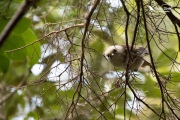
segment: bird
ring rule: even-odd
[[[129,54],[127,46],[123,44],[124,45],[116,45],[110,46],[105,50],[104,54],[105,58],[107,58],[108,61],[115,67],[119,67],[123,69],[126,69],[128,61],[129,61],[129,70],[134,71],[138,71],[140,67],[144,67],[148,65],[149,63],[143,59],[147,55],[149,55],[149,52],[143,47],[139,47],[134,45],[132,51],[130,49],[131,49],[131,45],[129,45],[129,46],[130,56]]]

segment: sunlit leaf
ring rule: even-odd
[[[162,52],[157,60],[157,66],[159,67],[163,67],[163,70],[166,66],[167,67],[171,65],[173,61],[171,60],[175,59],[176,53],[174,49],[170,49],[166,50]]]
[[[27,30],[30,26],[31,22],[31,20],[26,18],[22,18],[17,24],[13,30],[14,33],[17,34],[21,34]]]
[[[32,66],[36,63],[37,63],[41,55],[40,56],[41,52],[40,48],[40,44],[39,42],[35,42],[37,40],[37,37],[34,32],[30,29],[27,30],[27,31],[22,34],[22,36],[27,46],[27,53],[29,65]],[[32,44],[30,43],[33,43],[34,42],[36,43]],[[30,44],[31,44],[32,45],[27,45]]]
[[[144,84],[142,86],[143,92],[145,93],[146,97],[160,98],[158,97],[162,96],[160,94],[160,90],[156,81],[155,83],[150,76],[146,76],[146,80]]]
[[[6,52],[8,59],[9,58],[13,60],[23,60],[25,59],[27,55],[27,51],[26,48],[18,50],[20,49],[17,49],[26,45],[22,37],[21,36],[13,35],[11,37],[6,40],[2,47],[0,51]],[[14,50],[10,52],[7,52],[9,50]]]
[[[38,114],[35,112],[29,112],[26,118],[26,120],[27,120],[31,119],[38,120]]]
[[[97,37],[99,37],[100,40],[103,40],[107,42],[109,42],[109,40],[111,40],[110,32],[109,34],[107,30],[103,30],[103,31],[99,29],[96,29],[92,31],[94,35],[96,35]],[[102,41],[101,41],[102,42]],[[112,42],[112,41],[111,41]]]

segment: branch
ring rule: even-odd
[[[140,21],[140,2],[136,0],[137,8],[137,18],[135,27],[134,32],[132,43],[131,46],[132,44],[131,49],[131,51],[133,51],[133,47],[135,43],[137,34],[138,33],[138,29]]]
[[[153,59],[150,46],[148,34],[148,30],[146,22],[146,19],[145,12],[143,4],[143,0],[140,0],[141,2],[142,13],[144,22],[144,26],[146,35],[146,39],[149,53],[151,62],[152,63],[152,67],[155,74],[155,76],[156,78],[160,89],[162,102],[162,108],[161,113],[163,113],[164,114],[164,118],[165,118],[164,104],[165,98],[164,97],[163,86],[160,79],[158,75],[158,71],[157,73],[156,69]],[[163,117],[161,115],[158,117]]]
[[[163,9],[168,17],[174,25],[175,24],[177,24],[180,28],[180,19],[179,19],[170,11],[168,11],[168,12]],[[166,7],[173,8],[171,6],[167,4],[162,0],[155,0],[158,4],[160,6],[163,8],[164,4]]]
[[[92,15],[94,12],[96,8],[100,1],[101,0],[96,0],[93,6],[92,7],[92,8],[86,18],[86,22],[85,23],[83,37],[81,43],[81,53],[82,51],[80,61],[80,66],[79,83],[75,92],[73,96],[73,100],[72,100],[71,104],[66,113],[65,119],[67,119],[67,118],[69,114],[70,110],[72,111],[76,108],[75,107],[77,104],[79,100],[80,96],[82,96],[81,93],[82,84],[83,80],[83,64],[85,56],[84,55],[85,41],[88,30],[88,29]],[[75,102],[74,103],[75,95],[78,94],[78,96]],[[72,110],[70,109],[72,108]]]
[[[178,39],[179,41],[179,52],[180,50],[180,37],[178,32],[177,31],[178,31],[175,25],[177,24],[180,28],[180,19],[175,16],[171,11],[172,10],[166,11],[163,9],[168,17],[174,25],[176,30]],[[166,7],[173,8],[171,6],[167,4],[162,0],[155,0],[158,4],[160,6],[163,8],[164,5],[166,5]]]
[[[159,112],[157,112],[152,108],[150,107],[152,106],[150,106],[139,97],[137,95],[134,90],[128,82],[127,84],[128,86],[132,92],[135,98],[142,103],[154,113],[159,116],[161,116],[159,117],[163,119],[164,118],[157,113]]]
[[[30,7],[36,5],[34,4],[40,0],[25,0],[25,1],[20,7],[15,14],[8,23],[2,32],[0,36],[0,47],[2,46],[6,39],[9,35],[13,29],[19,21],[29,9]]]
[[[123,89],[125,89],[124,96],[124,118],[126,118],[126,109],[125,111],[126,105],[126,98],[127,100],[126,91],[126,85],[128,84],[129,80],[129,73],[128,75],[129,71],[130,63],[130,59],[133,59],[131,57],[131,53],[129,48],[128,37],[128,29],[129,23],[130,13],[127,8],[123,0],[121,0],[121,2],[122,4],[127,17],[125,29],[125,35],[126,41],[127,51],[129,56],[126,68],[125,78],[126,78],[125,88]]]
[[[80,23],[82,24],[76,24],[62,29],[58,31],[53,31],[45,35],[39,39],[34,41],[34,42],[28,44],[24,46],[14,49],[5,51],[6,53],[11,52],[12,52],[23,49],[38,42],[49,36],[53,34],[58,34],[59,33],[67,30],[75,27],[83,27],[84,25],[84,23]]]

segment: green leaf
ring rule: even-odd
[[[108,112],[103,112],[103,114],[105,117],[106,118],[109,120],[113,120],[114,119],[114,115],[112,113]]]
[[[25,119],[27,120],[31,118],[31,119],[34,118],[34,120],[38,120],[38,114],[35,112],[29,112],[26,118]]]
[[[0,71],[3,71],[1,72],[6,73],[9,67],[10,62],[9,59],[1,55],[0,56]]]
[[[17,60],[21,61],[25,59],[27,54],[27,52],[26,48],[21,49],[17,49],[26,45],[22,37],[21,36],[13,35],[7,39],[4,43],[1,49],[0,50],[1,52],[5,52],[8,58],[9,58],[13,60]],[[10,52],[6,52],[9,50],[14,50]]]
[[[164,78],[168,79],[172,82],[179,82],[180,74],[179,72],[174,72],[168,73],[170,72],[163,72],[165,73],[160,73],[162,74]]]
[[[26,18],[22,18],[17,24],[13,30],[14,33],[17,34],[21,34],[25,32],[30,26],[31,22],[31,20]]]
[[[96,50],[97,51],[101,53],[103,53],[104,49],[104,47],[105,47],[103,42],[101,40],[97,40],[90,45],[91,48]]]
[[[102,41],[100,40],[95,40],[97,41],[93,41],[93,43],[89,46],[94,50],[96,51],[92,53],[94,53],[93,56],[94,61],[95,61],[97,62],[93,62],[90,54],[89,58],[91,58],[88,60],[92,60],[88,62],[91,63],[91,69],[97,70],[96,71],[101,69],[102,68],[98,66],[101,65],[102,54],[104,50],[104,46],[105,47]],[[87,56],[89,53],[86,55]]]
[[[175,59],[176,55],[176,51],[173,49],[167,49],[169,50],[165,50],[164,53],[162,52],[157,60],[158,64],[156,65],[159,67],[163,67],[161,68],[166,69],[164,68],[172,64],[172,61],[170,60]]]
[[[7,0],[0,0],[0,7],[1,5],[0,10],[0,17],[3,16],[1,17],[7,18],[11,18],[17,10],[21,4],[22,4],[23,0],[11,0],[10,2]]]
[[[1,23],[0,28],[0,32],[2,32],[4,28],[7,24],[9,20],[10,19],[0,19],[0,25]]]
[[[32,66],[37,63],[41,55],[40,44],[41,43],[37,42],[35,42],[37,39],[37,36],[35,34],[33,30],[29,29],[27,31],[22,34],[22,36],[26,44],[26,45],[31,44],[31,45],[28,46],[27,49],[28,62],[30,66]],[[30,43],[33,43],[34,42],[36,43],[32,44]]]
[[[103,41],[109,42],[110,39],[111,41],[111,37],[109,33],[105,30],[103,31],[99,29],[96,29],[92,31],[94,35],[95,35],[101,40],[105,40]],[[110,43],[111,43],[111,42],[110,41]]]
[[[146,82],[141,86],[143,90],[147,97],[158,98],[161,96],[160,90],[158,86],[152,79],[150,76],[146,76]]]

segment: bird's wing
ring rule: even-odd
[[[133,51],[135,52],[132,52],[138,56],[143,57],[150,54],[148,53],[150,52],[146,51],[148,50],[143,47],[137,47],[139,48],[135,48]]]

